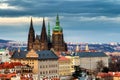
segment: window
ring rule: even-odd
[[[39,73],[42,74],[42,72]]]
[[[40,67],[41,68],[42,68],[41,64]]]

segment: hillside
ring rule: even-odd
[[[0,39],[0,43],[7,43],[13,40],[8,40]]]

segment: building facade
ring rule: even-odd
[[[9,50],[5,49],[0,49],[0,63],[3,62],[9,62],[10,61],[10,57],[11,57],[9,53]]]
[[[64,56],[69,59],[70,59],[70,70],[72,74],[75,70],[74,67],[75,66],[80,66],[79,56]]]
[[[102,61],[105,67],[108,67],[109,60],[108,62],[109,58],[105,53],[101,52],[79,52],[75,54],[79,56],[80,66],[81,67],[86,69],[93,70],[93,71],[96,70],[97,66],[97,62]]]
[[[59,76],[61,77],[65,76],[69,76],[72,75],[70,68],[71,67],[70,64],[70,59],[67,58],[63,56],[60,56],[59,61],[58,59],[59,67]]]
[[[52,51],[48,50],[38,51],[36,51],[32,49],[29,51],[17,51],[14,53],[13,54],[11,58],[11,62],[21,62],[22,64],[26,64],[30,66],[32,69],[33,67],[33,74],[38,74],[38,80],[43,80],[45,78],[51,79],[55,78],[59,78],[58,69],[58,58],[56,54]]]
[[[28,36],[28,48],[27,46],[28,51],[32,49],[37,50],[35,51],[40,50],[50,50],[52,47],[54,50],[55,51],[67,51],[67,46],[64,40],[63,31],[62,27],[60,26],[59,17],[57,14],[56,21],[56,25],[53,29],[52,36],[51,38],[50,30],[50,26],[48,23],[48,34],[46,31],[45,21],[43,18],[43,21],[41,33],[40,35],[36,35],[35,37],[35,32],[33,26],[32,17],[31,19],[29,31]]]

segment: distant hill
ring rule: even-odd
[[[13,40],[8,40],[0,39],[0,43],[7,43],[12,41]]]

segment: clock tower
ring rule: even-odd
[[[52,48],[56,51],[67,51],[67,46],[64,40],[63,34],[63,30],[61,26],[60,27],[59,16],[57,14],[56,21],[56,25],[53,29],[52,36]]]

